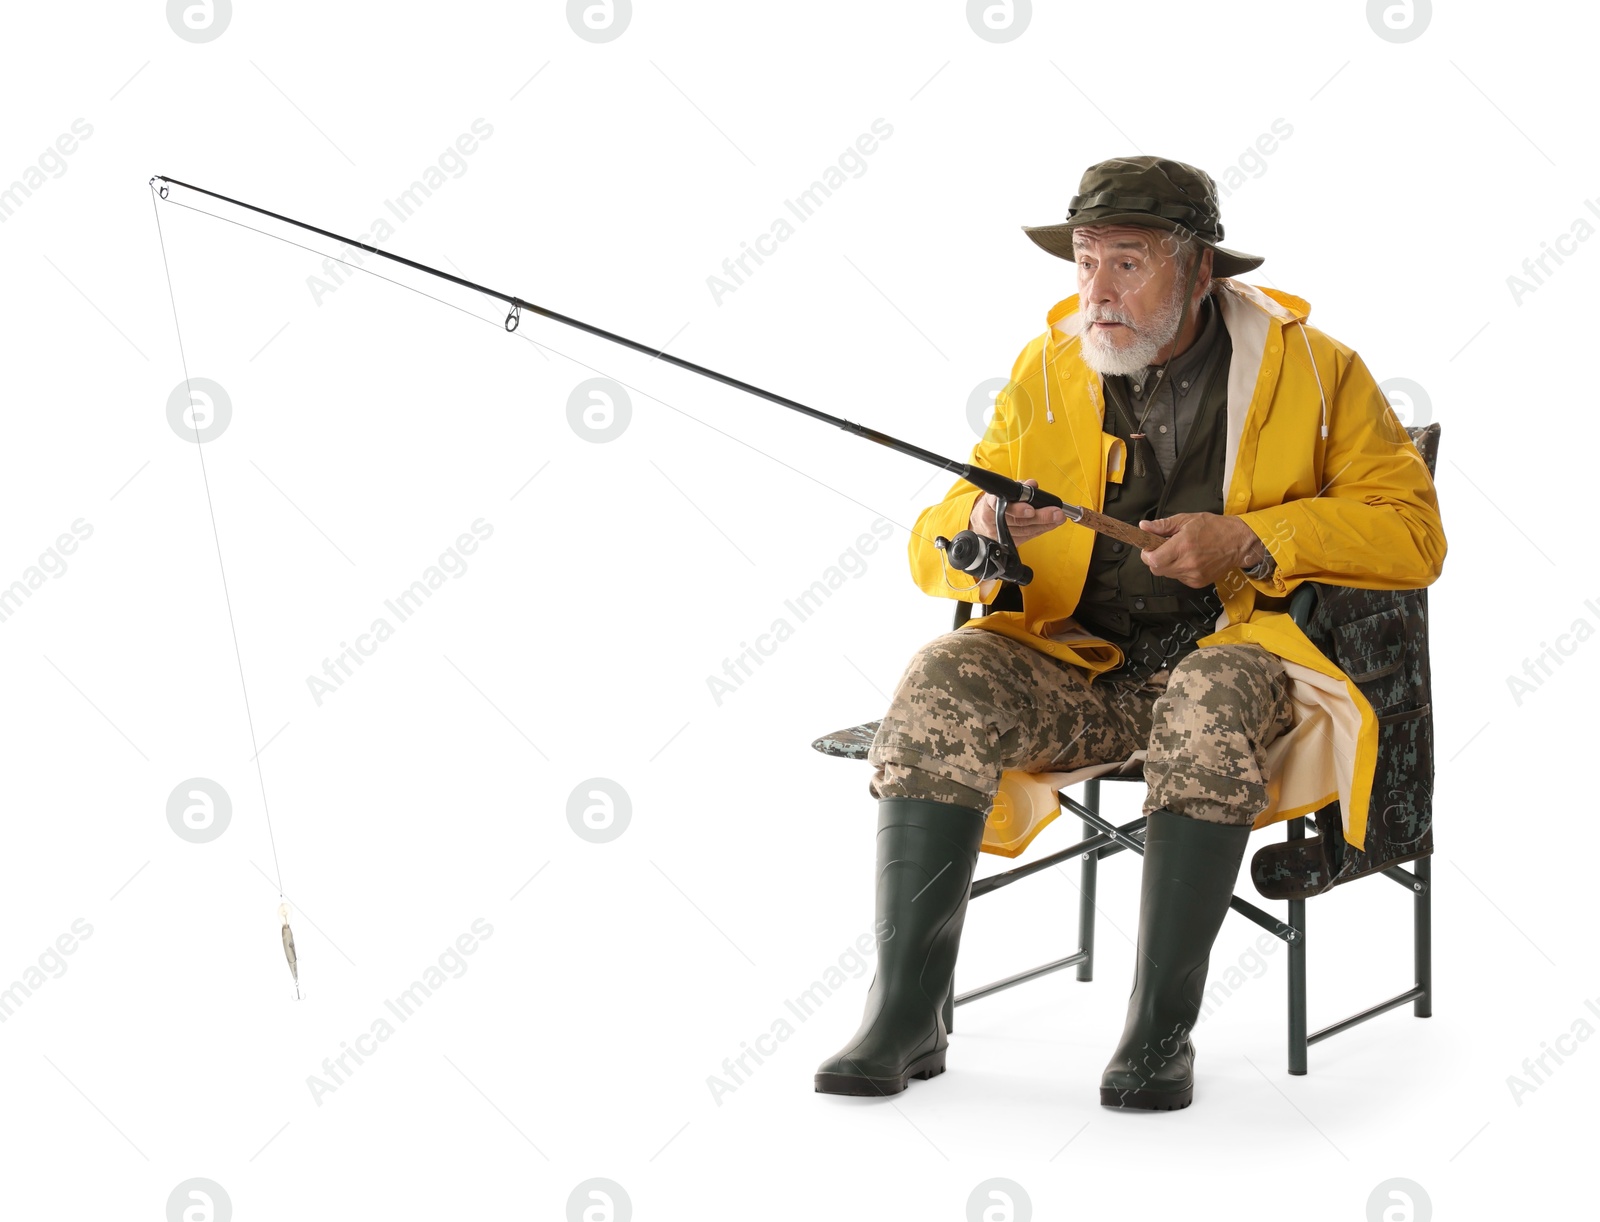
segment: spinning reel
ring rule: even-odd
[[[970,529],[959,532],[953,540],[941,536],[935,537],[934,546],[943,552],[947,563],[952,567],[973,576],[976,581],[998,580],[1023,585],[1030,583],[1034,575],[1032,569],[1021,562],[1006,520],[1008,499],[997,494],[996,525],[997,539],[990,539]]]

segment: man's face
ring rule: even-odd
[[[1080,304],[1085,319],[1080,348],[1084,361],[1100,374],[1131,374],[1156,363],[1177,335],[1183,285],[1173,237],[1169,231],[1137,226],[1084,226],[1073,231]],[[1204,285],[1204,269],[1195,287]]]

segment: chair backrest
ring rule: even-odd
[[[1316,820],[1326,842],[1335,852],[1336,881],[1366,873],[1375,863],[1432,853],[1433,730],[1427,590],[1372,590],[1305,582],[1316,589],[1315,605],[1301,628],[1322,653],[1342,669],[1371,704],[1379,721],[1378,755],[1371,793],[1364,852],[1343,844],[1337,802],[1317,813]],[[1406,430],[1430,470],[1434,473],[1441,431],[1438,422]]]

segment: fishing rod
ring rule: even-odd
[[[1007,506],[1023,503],[1037,509],[1058,508],[1068,520],[1143,550],[1153,550],[1167,541],[1162,537],[975,464],[955,461],[871,428],[828,413],[738,379],[518,297],[299,220],[167,176],[157,175],[149,179],[162,199],[168,198],[169,186],[177,186],[367,252],[499,300],[510,307],[503,324],[507,332],[516,332],[523,310],[588,333],[754,395],[952,473],[980,490],[996,497],[996,540],[967,529],[950,539],[938,537],[934,541],[951,566],[981,581],[995,579],[1022,585],[1030,583],[1034,572],[1020,560],[1006,520]]]
[[[1005,515],[1010,504],[1025,504],[1037,509],[1058,508],[1072,521],[1142,549],[1156,549],[1166,540],[1083,506],[1072,505],[1052,493],[974,464],[954,461],[907,442],[515,296],[314,225],[166,176],[156,175],[149,182],[189,402],[194,402],[171,273],[160,223],[160,200],[168,200],[171,187],[178,187],[266,217],[502,301],[509,307],[503,326],[508,333],[516,331],[525,310],[715,380],[952,473],[996,499],[996,539],[991,539],[967,528],[950,539],[940,536],[933,541],[951,567],[971,575],[976,581],[999,580],[1024,585],[1032,581],[1034,572],[1021,561]],[[276,845],[237,628],[235,621],[197,414],[192,419],[234,645],[264,813],[277,879],[281,943],[294,983],[297,998],[301,997],[297,956]],[[217,219],[231,219],[202,209],[194,209]]]

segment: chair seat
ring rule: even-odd
[[[865,759],[881,722],[880,719],[832,732],[814,740],[811,746],[822,754],[838,758]],[[1109,773],[1102,776],[1102,780],[1141,782],[1145,779],[1141,768],[1136,771],[1125,773]]]
[[[857,725],[822,736],[812,743],[812,748],[828,756],[853,759],[866,759],[872,742],[882,720]]]

